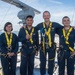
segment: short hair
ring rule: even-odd
[[[7,31],[6,28],[9,24],[10,25],[12,26],[12,23],[11,22],[7,22],[6,24],[5,22],[4,31]],[[12,27],[11,32],[13,29]]]
[[[64,16],[62,19],[63,22],[64,18],[68,18],[69,20],[71,19],[67,16]]]
[[[44,11],[43,14],[44,16],[44,13],[48,12],[50,16],[50,12],[48,11]]]
[[[28,18],[32,18],[33,20],[33,16],[32,15],[28,15],[26,18],[27,21]]]

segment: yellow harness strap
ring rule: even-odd
[[[52,43],[51,40],[51,32],[50,34],[52,26],[52,22],[51,21],[48,29],[47,31],[44,21],[43,23],[43,26],[45,30],[45,34],[48,36],[49,42],[48,43],[51,48]]]
[[[34,28],[32,26],[32,30],[30,34],[29,34],[27,28],[26,30],[26,26],[24,26],[24,28],[27,36],[28,35],[30,35],[32,37],[34,30]],[[31,44],[33,44],[33,41],[31,37],[30,40]]]
[[[73,28],[71,26],[67,34],[66,33],[65,29],[63,27],[63,34],[66,41],[65,42],[69,47],[70,51],[72,51],[73,53],[74,49],[68,45],[70,45],[70,44],[68,40],[70,35],[70,33],[71,33]]]
[[[49,59],[49,61],[55,60],[55,56],[54,58]]]
[[[7,43],[8,48],[11,46],[12,42],[12,33],[10,34],[10,38],[9,40],[8,35],[5,31],[5,35]]]

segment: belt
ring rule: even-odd
[[[29,46],[29,49],[32,49],[33,47],[34,46]]]
[[[22,48],[28,49],[32,49],[34,47],[32,46],[28,46],[24,44],[23,43]]]
[[[64,50],[64,52],[67,52],[67,50]]]

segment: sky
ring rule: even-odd
[[[42,15],[43,12],[47,10],[48,11],[51,13],[51,19],[49,19],[53,22],[57,22],[61,24],[62,24],[62,18],[65,16],[69,16],[71,21],[71,25],[74,26],[75,26],[75,0],[18,0],[21,1],[34,8],[40,11],[42,13],[37,15],[37,13],[34,18],[34,21],[33,26],[35,26],[39,23],[44,21]],[[0,29],[1,31],[4,27],[4,24],[9,21],[10,22],[12,22],[14,31],[15,31],[19,30],[22,25],[21,23],[19,26],[18,22],[21,21],[17,16],[18,12],[22,9],[16,7],[16,6],[11,5],[11,4],[6,3],[0,0]]]

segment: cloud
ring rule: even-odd
[[[75,18],[75,13],[73,16],[73,10],[69,11],[71,10],[64,11],[67,9],[64,10],[60,12],[54,12],[52,15],[52,16],[51,20],[54,21],[58,22],[58,23],[62,24],[62,19],[65,15],[66,16],[70,17],[71,23],[71,25],[75,25],[75,20],[74,22]]]
[[[58,14],[58,12],[53,14],[54,17],[58,17],[69,16],[67,15],[71,16],[73,14],[70,10],[69,13],[65,11],[62,12],[59,12]]]
[[[28,4],[29,2],[29,4],[36,3],[40,0],[19,0],[21,1]]]
[[[43,4],[39,1],[41,0],[19,0],[29,5],[30,6],[31,6],[36,9],[42,12],[40,13],[42,14],[36,15],[35,14],[34,23],[33,25],[35,26],[39,23],[43,21],[42,15],[43,11],[47,10],[51,12],[51,17],[52,15],[51,20],[52,21],[56,21],[54,22],[62,23],[61,20],[62,22],[62,17],[66,15],[70,17],[72,19],[73,12],[72,12],[74,7],[70,6],[67,7],[67,5],[63,5],[63,2],[62,2],[55,0],[48,0],[44,2],[43,0],[44,3]],[[17,14],[19,10],[20,12],[20,9],[14,6],[12,6],[10,10],[5,19],[1,25],[3,28],[3,26],[7,21],[11,21],[12,22],[14,26],[13,25],[14,29],[15,30],[19,30],[20,26],[19,27],[18,23],[20,20],[19,18],[18,20]],[[5,6],[2,6],[2,9],[0,11],[0,22],[2,20],[2,16],[4,16],[5,12],[6,9],[6,12],[9,6],[8,4]],[[75,22],[73,21],[72,24],[73,26],[75,23]],[[75,16],[74,15],[74,19],[72,20],[75,20]],[[4,5],[6,3],[2,4]],[[14,19],[13,20],[13,21],[10,20]],[[14,17],[15,15],[15,19]],[[58,4],[60,5],[57,5]]]
[[[60,5],[64,3],[56,0],[46,0],[49,2],[56,4],[60,4]]]

